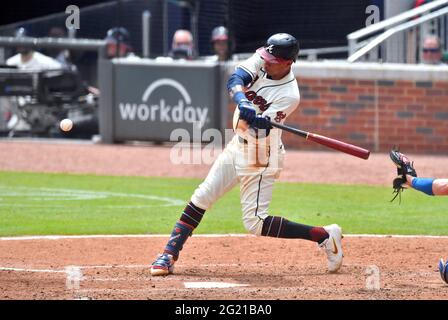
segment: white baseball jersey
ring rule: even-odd
[[[247,133],[238,132],[216,160],[206,178],[195,191],[191,199],[195,205],[205,210],[209,208],[224,194],[240,182],[240,195],[243,214],[243,223],[247,231],[260,236],[264,219],[268,216],[268,207],[272,197],[273,184],[278,177],[283,166],[284,149],[281,139],[281,130],[273,127],[267,139],[254,139]],[[253,80],[244,94],[254,107],[257,113],[270,117],[271,121],[282,123],[297,108],[300,101],[300,95],[298,85],[292,70],[283,78],[279,80],[270,79],[263,67],[265,61],[256,53],[238,66],[251,75]],[[233,120],[234,130],[239,120],[239,108],[235,109]]]
[[[292,70],[283,78],[279,80],[274,80],[270,79],[263,67],[264,62],[257,52],[253,56],[238,66],[251,75],[253,80],[249,86],[245,93],[246,97],[252,104],[256,111],[257,115],[268,116],[273,121],[279,123],[283,123],[288,116],[298,107],[300,100],[300,95],[298,85]],[[273,127],[270,132],[268,144],[275,150],[282,146],[281,138],[282,130]],[[239,110],[237,107],[234,112],[233,121],[233,125],[234,131],[237,126],[238,121],[243,121],[239,119]],[[250,139],[248,133],[236,132],[244,139]]]
[[[269,116],[271,120],[282,124],[286,118],[298,107],[300,100],[300,94],[297,82],[292,71],[283,78],[279,80],[273,80],[269,78],[266,72],[263,68],[264,61],[256,52],[253,56],[238,66],[251,75],[253,80],[249,87],[245,93],[246,97],[253,105],[257,113],[265,116]],[[272,129],[270,134],[276,134],[276,138],[281,139],[281,130],[277,129]],[[234,129],[239,116],[239,109],[236,107],[234,115]]]

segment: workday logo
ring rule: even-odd
[[[141,103],[123,102],[119,102],[119,107],[120,115],[122,120],[149,122],[184,123],[192,124],[197,123],[200,129],[204,126],[207,120],[208,110],[207,106],[200,107],[194,106],[190,95],[182,84],[175,80],[167,78],[163,78],[155,81],[148,86],[144,92],[141,99]]]

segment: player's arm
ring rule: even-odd
[[[256,115],[255,110],[252,105],[246,97],[244,93],[244,87],[248,86],[253,80],[253,78],[251,74],[238,66],[235,71],[230,77],[227,83],[227,87],[229,94],[231,98],[239,108],[240,118],[244,120],[249,124],[255,119]]]
[[[238,66],[235,71],[230,77],[227,83],[227,88],[230,96],[233,101],[238,105],[241,101],[241,100],[246,99],[244,92],[244,87],[248,86],[252,81],[253,79],[251,74]]]
[[[436,196],[441,195],[448,195],[448,179],[423,178],[419,177],[414,177],[410,175],[406,175],[407,185],[411,187],[428,195]]]

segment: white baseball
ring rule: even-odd
[[[73,122],[69,119],[63,119],[60,123],[60,129],[65,132],[67,132],[71,130],[73,126]]]

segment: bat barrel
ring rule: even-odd
[[[339,151],[358,157],[364,159],[368,159],[370,155],[370,151],[366,149],[347,143],[338,140],[323,136],[315,134],[310,133],[308,136],[308,140],[310,140]]]
[[[295,128],[285,125],[273,122],[270,122],[272,126],[294,134],[306,139],[310,140],[333,149],[355,156],[364,159],[368,159],[370,154],[369,150],[331,138],[312,133]]]

